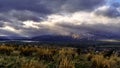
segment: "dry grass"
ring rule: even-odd
[[[18,46],[18,47],[11,45],[9,46],[5,45],[1,45],[0,48],[0,68],[120,68],[120,57],[119,57],[115,54],[114,54],[110,57],[104,57],[104,54],[102,53],[94,54],[94,52],[93,51],[89,53],[88,51],[87,55],[85,52],[84,54],[82,53],[78,54],[76,48],[63,47],[59,48],[51,47],[32,46]]]

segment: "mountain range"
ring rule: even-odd
[[[86,41],[95,41],[103,39],[115,39],[119,40],[120,38],[120,36],[119,35],[109,34],[109,35],[105,33],[95,33],[93,34],[95,35],[91,36],[87,35],[89,36],[85,35],[86,36],[82,35],[80,36],[76,34],[74,34],[71,36],[56,35],[45,35],[32,37],[28,38],[29,37],[23,37],[9,36],[0,36],[0,41],[7,40],[26,40],[39,41],[43,41],[56,42],[73,42]]]

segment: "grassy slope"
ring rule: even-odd
[[[58,47],[46,46],[45,47],[41,46],[30,45],[24,46],[15,46],[11,44],[11,45],[7,46],[9,45],[0,45],[0,68],[120,68],[120,57],[117,56],[117,54],[113,54],[109,57],[104,57],[104,53],[103,52],[95,53],[95,51],[91,48],[89,48],[89,52],[85,53],[83,53],[81,49],[79,49],[68,47],[60,47],[62,48]]]

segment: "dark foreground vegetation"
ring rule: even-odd
[[[98,51],[93,47],[88,47],[84,49],[82,48],[65,47],[49,46],[27,45],[16,45],[8,44],[10,45],[2,44],[0,46],[0,68],[120,68],[120,58],[118,52],[112,49],[104,49],[100,51]]]

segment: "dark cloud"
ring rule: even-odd
[[[17,25],[17,22],[21,21],[21,22],[30,20],[36,22],[42,21],[44,19],[45,15],[43,14],[33,12],[29,11],[20,11],[16,10],[12,10],[8,12],[1,12],[0,15],[0,21],[8,22],[12,23],[16,23]],[[18,24],[19,24],[19,23],[18,22]]]
[[[116,8],[110,7],[105,10],[99,10],[95,13],[98,15],[102,15],[113,18],[120,17],[120,13]]]
[[[0,23],[0,27],[4,27],[4,24],[1,20]]]
[[[10,22],[10,19],[9,21],[10,17],[8,20],[8,17],[5,15],[1,13],[0,14],[0,21]]]
[[[50,9],[49,11],[45,6],[41,4],[36,4],[40,2],[40,0],[0,0],[0,5],[1,11],[8,11],[12,9],[19,10],[26,10],[38,12],[45,14],[46,14],[50,13]]]
[[[96,14],[101,15],[102,15],[113,18],[120,17],[120,12],[119,7],[120,9],[120,3],[115,3],[117,2],[114,3],[109,6],[106,6],[108,7],[103,10],[99,10],[99,8],[96,12]]]
[[[86,10],[87,11],[92,10],[98,6],[99,6],[105,3],[105,0],[73,0],[75,1],[71,0],[55,0],[57,1],[53,0],[55,1],[47,0],[42,0],[42,3],[47,5],[47,7],[53,10],[58,12],[59,11],[63,11],[74,12],[79,11],[83,10],[81,11]]]
[[[73,11],[86,10],[92,10],[98,6],[103,4],[104,2],[104,0],[73,0],[75,1],[71,0],[68,0],[65,6],[66,8],[64,9],[67,9],[71,11],[75,10]]]
[[[99,9],[99,7],[102,7],[104,3],[105,5],[105,0],[0,0],[0,35],[20,36],[34,36],[51,34],[54,35],[58,34],[65,35],[63,34],[67,35],[76,33],[79,34],[85,34],[85,35],[89,34],[94,35],[94,33],[98,33],[99,32],[103,33],[105,32],[113,34],[118,34],[120,27],[115,25],[120,25],[120,24],[118,24],[114,25],[110,23],[110,26],[109,23],[110,21],[118,23],[118,19],[112,20],[112,18],[115,18],[120,16],[120,12],[118,10],[119,6],[118,2],[117,4],[113,4],[109,7],[103,10]],[[104,18],[104,16],[110,17],[108,19]],[[94,16],[94,10],[98,10],[96,11],[95,12],[96,16],[95,14]],[[99,16],[99,15],[101,15],[102,21]],[[10,26],[6,29],[5,28],[6,26]],[[62,14],[60,15],[59,13],[63,13],[63,16]],[[67,14],[64,14],[68,12],[68,16]],[[98,24],[100,22],[103,24]],[[32,23],[28,22],[31,21],[32,21]],[[88,23],[89,24],[84,24],[84,23]],[[92,17],[92,13],[93,11],[93,15]],[[8,29],[11,28],[11,30]],[[26,22],[28,23],[23,23]],[[49,18],[50,17],[52,18]]]
[[[116,2],[111,5],[114,7],[120,7],[120,3]]]
[[[49,34],[54,35],[55,35],[52,30],[51,32],[50,29],[46,28],[39,29],[31,28],[23,28],[22,32],[20,33],[22,33],[26,36],[32,37],[34,36],[47,35],[51,35]]]
[[[11,36],[15,37],[16,36],[21,36],[19,34],[12,32],[8,30],[6,30],[0,29],[0,35],[7,36]]]
[[[16,18],[21,21],[31,20],[37,22],[41,21],[42,19],[39,18],[44,17],[44,15],[39,13],[36,13],[28,11],[13,11],[11,12],[10,13],[11,16]]]
[[[64,28],[64,30],[70,32],[70,34],[73,33],[74,34],[78,34],[84,36],[88,36],[89,34],[92,38],[93,35],[96,39],[98,37],[105,38],[103,37],[107,38],[105,37],[110,38],[118,37],[119,36],[120,38],[119,32],[120,33],[119,31],[120,27],[115,25],[112,25],[108,24],[110,25],[99,24],[89,25],[85,24],[79,25],[65,24],[55,24],[58,26]],[[69,31],[65,29],[67,29],[71,30]],[[116,24],[119,25],[120,25],[120,24]],[[103,29],[104,27],[104,31]]]
[[[58,13],[64,11],[70,12],[83,11],[83,10],[86,11],[91,10],[100,5],[104,3],[105,0],[73,0],[75,1],[71,0],[0,0],[0,19],[1,21],[10,22],[14,22],[13,19],[20,21],[24,21],[29,20],[36,21],[34,22],[43,21],[41,20],[50,14]]]
[[[0,9],[1,7],[0,11],[8,11],[12,9],[19,10],[27,10],[41,13],[46,14],[48,14],[52,12],[57,11],[57,12],[60,11],[65,10],[69,11],[73,11],[74,9],[74,11],[85,10],[89,10],[94,8],[99,5],[104,3],[104,0],[73,0],[75,1],[71,0],[0,0]]]
[[[14,14],[13,16],[17,18],[18,20],[22,21],[31,20],[37,22],[41,21],[41,20],[38,16],[26,14],[22,13],[24,14],[18,13],[20,14]]]

